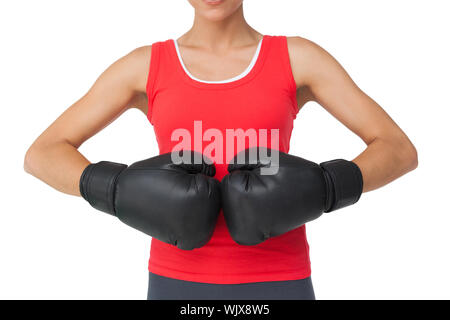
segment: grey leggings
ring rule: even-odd
[[[150,273],[149,277],[148,300],[315,300],[315,296],[311,278],[300,280],[272,282],[266,282],[243,284],[229,284],[225,285],[219,284],[211,284],[191,282],[181,280],[171,279]]]

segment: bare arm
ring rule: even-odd
[[[80,195],[78,185],[81,174],[90,162],[77,150],[84,142],[107,126],[129,108],[138,107],[145,112],[145,88],[149,66],[151,47],[143,47],[135,50],[112,65],[101,75],[86,95],[70,107],[48,128],[39,136],[26,153],[24,167],[27,172],[62,192],[73,195]]]
[[[289,39],[289,49],[293,73],[297,86],[307,96],[299,102],[301,106],[308,101],[316,101],[348,128],[360,137],[367,145],[366,150],[353,161],[361,168],[364,179],[364,192],[370,191],[378,188],[392,181],[416,168],[418,163],[416,149],[406,135],[381,107],[361,90],[357,86],[338,62],[321,47],[305,39],[295,37]]]

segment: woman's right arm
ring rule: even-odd
[[[98,79],[86,95],[70,107],[38,137],[28,150],[25,157],[24,165],[25,171],[60,191],[69,194],[79,196],[79,181],[82,173],[90,162],[77,150],[83,143],[111,123],[125,111],[132,107],[137,107],[145,112],[146,106],[146,84],[150,62],[151,46],[136,49],[110,66]],[[140,101],[137,106],[136,101]]]

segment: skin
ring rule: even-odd
[[[298,104],[301,109],[308,101],[315,101],[362,139],[368,146],[354,161],[362,170],[364,181],[364,192],[376,189],[396,179],[417,167],[418,161],[416,149],[406,135],[381,107],[361,90],[357,86],[338,62],[322,48],[311,41],[298,37],[288,38],[289,52],[293,74],[298,88]],[[104,128],[130,108],[137,108],[146,114],[147,110],[146,84],[151,56],[151,45],[136,49],[110,66],[98,79],[86,95],[71,106],[39,136],[26,153],[24,167],[26,171],[59,191],[69,194],[79,196],[79,180],[83,171],[90,162],[77,150],[83,143]],[[248,25],[244,18],[242,0],[222,0],[212,4],[205,0],[188,0],[195,10],[194,24],[191,29],[178,40],[184,62],[190,73],[200,79],[213,81],[231,78],[243,72],[248,65],[262,36]]]

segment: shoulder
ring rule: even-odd
[[[152,47],[153,46],[150,45],[146,46],[138,47],[127,54],[124,58],[128,64],[133,65],[133,64],[140,65],[145,64],[149,64],[151,57]]]
[[[149,57],[147,56],[151,53],[152,45],[145,45],[147,46],[142,46],[135,49],[130,52],[130,55],[132,55],[136,57]]]
[[[121,77],[123,80],[128,79],[132,82],[130,83],[136,91],[140,91],[145,92],[145,88],[150,65],[152,47],[153,46],[149,45],[136,48],[131,51],[116,62],[120,69],[122,74]]]
[[[308,39],[296,36],[297,37],[287,37],[287,39],[289,54],[293,57],[307,57],[311,58],[315,57],[319,57],[322,55],[327,53],[323,48],[316,43]]]
[[[309,77],[318,71],[329,67],[334,64],[337,64],[336,60],[328,52],[315,42],[301,37],[287,37],[288,48],[291,65],[294,78],[298,86],[308,85],[307,80]]]
[[[306,48],[314,45],[314,43],[312,41],[302,37],[298,36],[289,36],[291,37],[286,37],[287,39],[288,45],[290,49],[297,49]]]

